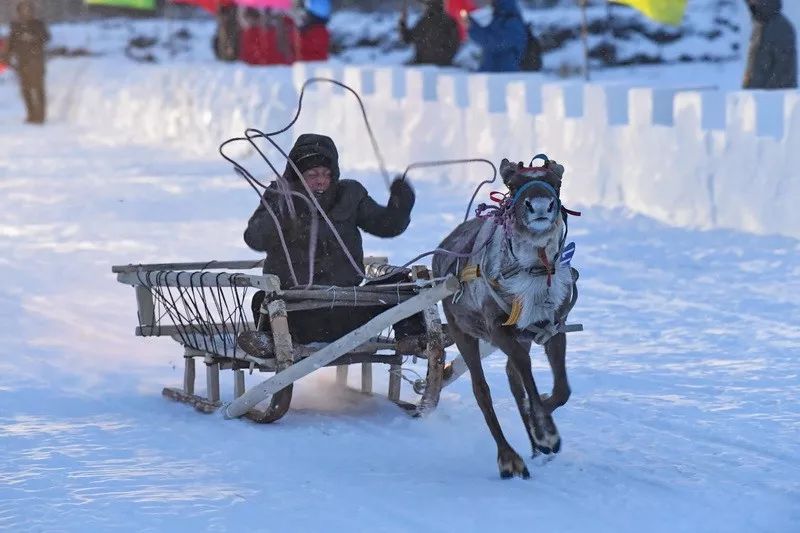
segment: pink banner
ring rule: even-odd
[[[243,6],[261,8],[268,8],[283,9],[287,10],[292,8],[293,4],[292,0],[235,0],[236,4]]]
[[[216,13],[221,6],[233,5],[234,4],[233,0],[170,0],[176,4],[186,4],[195,5],[204,9],[212,13]]]

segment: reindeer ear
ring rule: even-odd
[[[516,173],[517,169],[516,165],[512,163],[505,157],[500,164],[499,171],[504,183],[506,187],[510,188],[510,181]]]
[[[558,163],[554,160],[549,160],[547,165],[549,169],[553,172],[558,176],[559,180],[562,180],[565,169],[564,166]]]

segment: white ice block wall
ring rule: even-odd
[[[360,94],[389,168],[396,173],[415,161],[484,157],[498,163],[502,157],[526,161],[540,151],[561,162],[567,167],[563,196],[567,205],[624,207],[671,224],[702,228],[723,228],[800,237],[800,124],[800,91],[759,91],[739,92],[640,87],[619,84],[549,83],[537,74],[469,74],[453,69],[390,67],[365,68],[332,63],[260,68],[222,64],[197,64],[131,67],[95,60],[54,62],[50,77],[54,114],[123,141],[166,143],[194,152],[213,152],[222,140],[241,135],[248,126],[271,132],[282,128],[295,114],[299,88],[308,77],[330,77],[345,82]],[[377,165],[356,100],[348,91],[325,83],[309,87],[297,125],[278,139],[287,150],[294,136],[308,130],[332,135],[340,146],[343,169],[377,169]],[[447,174],[453,185],[468,188],[488,176],[486,165],[475,165]],[[416,171],[411,179],[442,179],[442,170]]]

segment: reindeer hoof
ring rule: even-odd
[[[531,426],[532,445],[535,450],[547,455],[560,452],[561,446],[561,438],[551,416],[547,415],[543,421],[538,425]]]
[[[516,476],[526,479],[530,479],[530,473],[521,457],[511,449],[506,452],[500,452],[498,455],[498,465],[500,472],[500,477],[503,479],[510,479]]]

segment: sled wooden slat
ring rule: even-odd
[[[210,402],[215,404],[220,401],[219,378],[219,364],[211,358],[207,358],[206,365],[207,398]]]
[[[172,325],[158,325],[156,326],[139,326],[135,328],[135,335],[143,337],[172,336],[184,334],[204,334],[199,328],[183,327]],[[235,328],[230,324],[211,324],[207,327],[216,333],[227,333],[231,334],[246,331],[246,327],[240,323]]]
[[[244,393],[245,389],[245,373],[241,370],[234,370],[234,398],[238,398]]]
[[[390,366],[389,385],[387,397],[391,401],[397,403],[400,399],[402,381],[401,376],[402,367],[401,364],[395,364]]]
[[[260,260],[238,260],[195,262],[171,263],[145,264],[133,264],[112,266],[112,274],[128,273],[140,271],[177,270],[219,270],[223,269],[238,270],[249,270],[263,267],[264,259]],[[364,258],[364,264],[388,264],[388,258],[384,256],[368,256]]]
[[[192,262],[178,263],[145,264],[133,265],[135,264],[112,266],[112,273],[134,273],[138,271],[181,270],[218,270],[222,269],[239,270],[249,270],[263,267],[264,260],[234,260],[229,261]]]
[[[116,275],[119,282],[140,288],[149,285],[164,287],[207,287],[211,288],[222,287],[254,287],[270,292],[278,292],[280,288],[274,286],[271,276],[230,273],[199,272],[183,271],[144,271],[124,272]]]
[[[193,358],[189,357],[184,357],[184,362],[185,366],[184,371],[184,382],[183,389],[185,393],[189,395],[193,395],[195,386],[196,375],[196,371],[195,362]]]
[[[156,323],[155,312],[155,305],[153,296],[147,288],[140,286],[136,286],[135,289],[138,316],[140,324],[153,325]]]
[[[373,390],[373,380],[372,367],[371,363],[362,363],[361,368],[361,392],[367,394],[371,394]]]
[[[342,387],[346,387],[347,385],[349,366],[347,365],[338,365],[336,369],[336,382],[338,386]]]
[[[362,344],[367,340],[401,320],[409,317],[437,303],[448,296],[458,291],[460,284],[455,277],[449,276],[444,282],[422,291],[416,296],[382,313],[365,324],[307,358],[298,362],[269,379],[247,391],[243,396],[233,401],[225,410],[226,417],[235,418],[242,416],[257,404],[291,384],[295,381],[326,365]]]

